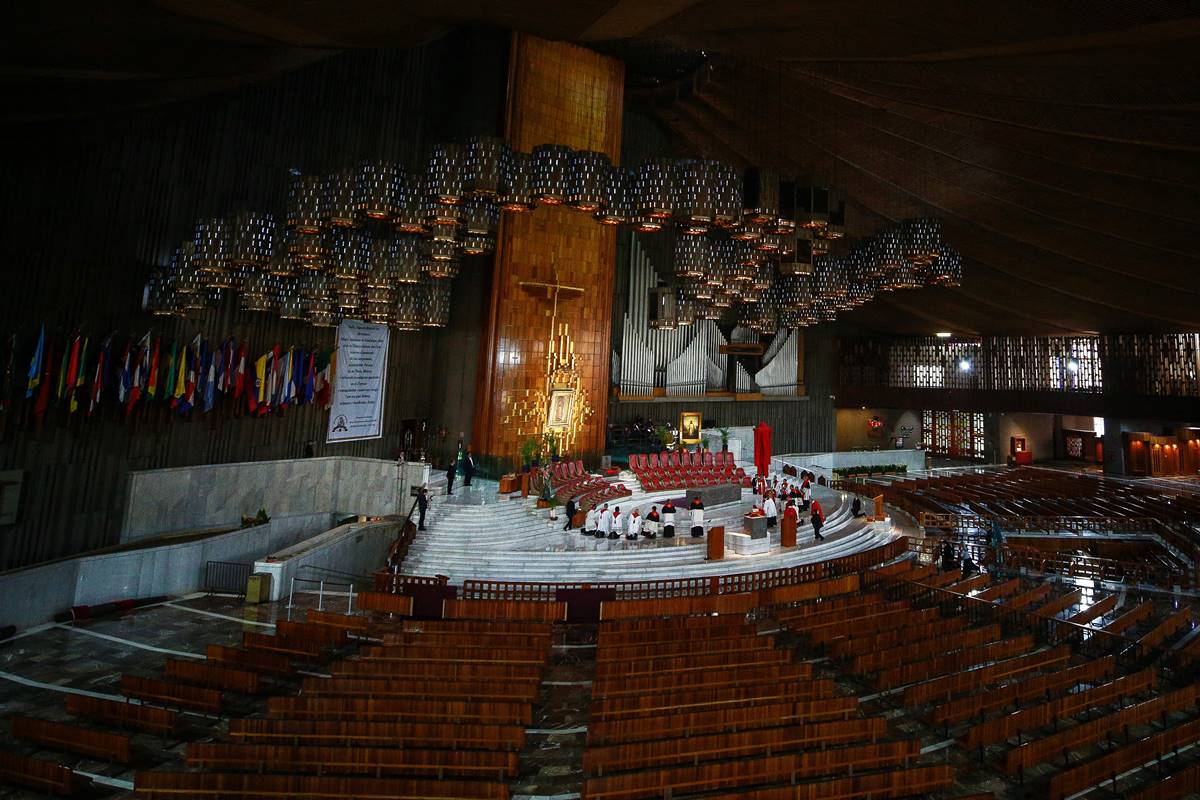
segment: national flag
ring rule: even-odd
[[[189,346],[185,343],[180,349],[176,360],[173,385],[171,392],[170,408],[177,409],[184,398],[186,391],[187,365],[189,360]]]
[[[163,398],[169,401],[172,408],[174,404],[173,396],[176,382],[178,357],[177,350],[177,342],[172,341],[164,369],[165,375],[162,385],[162,392]]]
[[[121,359],[121,365],[117,388],[118,403],[124,404],[132,385],[131,356],[131,342],[126,342]]]
[[[39,424],[49,406],[55,363],[56,363],[54,342],[52,341],[45,346],[43,370],[39,385],[38,395],[35,401],[34,413]]]
[[[200,341],[197,357],[197,365],[196,386],[194,392],[194,406],[202,408],[208,390],[209,370],[211,363],[211,349],[207,341]]]
[[[293,355],[293,378],[290,390],[292,401],[298,405],[302,403],[303,397],[303,382],[307,357],[303,348],[296,348]]]
[[[65,390],[68,396],[72,395],[82,368],[80,358],[83,339],[78,333],[73,338],[70,349],[64,378]]]
[[[148,375],[146,386],[146,395],[152,399],[156,398],[159,384],[159,368],[161,337],[154,339],[149,362]]]
[[[280,368],[281,380],[281,384],[279,388],[279,397],[278,408],[286,408],[294,397],[293,390],[293,370],[294,348],[290,348],[282,356],[282,364]]]
[[[181,415],[190,411],[194,407],[197,381],[200,367],[199,362],[201,341],[201,337],[198,333],[191,343],[184,348],[184,355],[186,359],[181,360],[180,373],[177,387],[180,391],[176,408]]]
[[[234,366],[234,344],[233,339],[229,338],[222,345],[216,375],[216,390],[222,393],[228,393],[232,386]]]
[[[241,397],[245,388],[246,366],[246,346],[244,342],[238,346],[234,362],[233,391],[234,398],[237,399]]]
[[[87,352],[89,343],[89,339],[84,337],[80,351],[75,376],[75,380],[69,391],[68,413],[74,413],[79,408],[79,394],[85,386]]]
[[[26,399],[33,398],[34,390],[39,386],[41,379],[45,354],[45,328],[43,324],[41,329],[37,343],[31,359],[30,366],[27,375]]]
[[[139,400],[149,379],[147,374],[149,368],[151,335],[149,330],[136,346],[132,359],[132,366],[126,403],[126,416],[128,416]]]
[[[336,349],[322,352],[316,357],[314,387],[316,401],[326,409],[331,408],[332,398],[332,384],[335,378],[336,364]]]
[[[265,414],[268,400],[267,387],[272,352],[268,351],[256,360],[254,366],[254,388],[248,393],[249,399],[248,404],[251,411],[259,415]]]
[[[93,378],[87,415],[91,417],[100,402],[105,384],[108,367],[111,357],[111,347],[112,333],[100,346],[97,355],[97,360]]]
[[[306,355],[301,396],[301,402],[304,404],[311,404],[314,398],[315,392],[314,384],[316,371],[315,370],[316,351],[311,351]]]
[[[57,369],[57,378],[55,382],[55,390],[54,397],[56,402],[61,402],[66,395],[67,385],[67,376],[72,352],[77,345],[79,340],[77,334],[72,334],[64,344],[64,348]],[[77,352],[75,356],[77,359]]]
[[[203,396],[203,411],[210,412],[214,405],[217,386],[217,373],[219,365],[224,359],[221,350],[207,352],[206,360],[206,376],[204,384],[205,388]]]
[[[3,370],[0,374],[0,414],[5,413],[10,409],[13,384],[13,373],[15,361],[15,352],[17,345],[17,334],[10,334],[4,354]]]

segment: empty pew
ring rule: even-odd
[[[662,674],[669,672],[684,674],[689,672],[710,670],[714,667],[736,669],[754,665],[790,663],[790,652],[779,649],[758,649],[743,652],[735,651],[724,653],[691,655],[663,658],[649,658],[644,660],[621,662],[601,662],[596,665],[596,678],[623,677],[633,680],[644,674]]]
[[[174,736],[177,725],[177,712],[166,709],[73,694],[67,697],[66,704],[67,712],[76,717],[86,718],[135,729],[162,736]]]
[[[129,763],[131,759],[130,739],[128,735],[90,729],[76,725],[33,718],[19,715],[11,718],[11,735],[16,738],[38,743],[53,749],[97,758],[123,764]]]
[[[732,622],[747,624],[745,614],[731,614],[733,615],[701,616],[684,615],[661,617],[654,616],[642,617],[643,616],[605,620],[600,625],[600,630],[607,632],[642,631],[700,630],[727,626]]]
[[[1157,672],[1153,669],[1147,669],[1083,691],[1068,694],[1060,698],[1024,708],[999,718],[973,726],[964,734],[963,741],[969,748],[1004,741],[1014,736],[1038,730],[1058,720],[1069,718],[1082,711],[1112,704],[1126,698],[1131,698],[1153,689],[1157,683]]]
[[[1036,670],[1046,670],[1059,668],[1069,660],[1070,652],[1066,645],[1055,648],[937,678],[933,680],[909,686],[903,692],[903,704],[910,707],[933,701],[944,701],[957,694],[988,684]]]
[[[447,679],[466,680],[493,680],[505,682],[525,682],[540,683],[543,664],[526,663],[516,664],[494,664],[483,662],[468,662],[442,661],[436,662],[369,660],[352,659],[336,662],[329,667],[334,676],[370,676],[395,679],[408,678],[419,680],[443,677]]]
[[[925,797],[930,793],[950,787],[954,782],[954,768],[946,763],[932,766],[918,766],[830,779],[800,782],[793,786],[784,786],[706,795],[704,800],[858,800],[863,797],[872,800],[905,797]]]
[[[985,693],[959,698],[939,705],[933,709],[928,718],[934,724],[954,724],[1001,710],[1010,705],[1041,697],[1047,697],[1056,692],[1067,691],[1081,683],[1097,683],[1112,675],[1115,669],[1115,658],[1111,655],[1071,668],[1029,678],[1002,686],[991,687]]]
[[[611,772],[642,769],[707,760],[753,756],[763,754],[782,753],[816,746],[868,741],[873,742],[887,734],[887,722],[881,716],[857,720],[841,720],[774,728],[767,728],[589,748],[584,752],[583,767],[585,773],[595,775]]]
[[[861,602],[825,608],[823,604],[810,608],[798,607],[776,612],[776,618],[793,632],[802,632],[842,620],[851,620],[885,612],[906,610],[911,607],[907,600],[889,601],[882,598],[872,596],[860,598]]]
[[[476,702],[457,700],[427,700],[423,701],[357,698],[299,697],[275,697],[268,700],[268,716],[272,718],[383,721],[419,721],[438,722],[468,720],[494,724],[530,724],[533,719],[530,704],[498,702]]]
[[[899,626],[895,629],[881,631],[871,634],[838,640],[828,646],[827,651],[833,658],[852,658],[879,650],[893,648],[942,636],[948,636],[966,630],[970,621],[964,616],[958,616],[920,624]]]
[[[520,750],[524,743],[524,727],[517,725],[498,725],[467,723],[424,723],[244,719],[230,719],[228,736],[235,741],[305,745],[315,744],[408,747],[434,747],[454,749]]]
[[[978,590],[989,585],[991,581],[991,577],[985,573],[980,573],[945,587],[948,591],[961,594],[966,594],[972,591]]]
[[[1020,589],[1021,583],[1020,578],[1013,578],[998,584],[994,585],[989,588],[982,591],[975,597],[991,602],[1013,595]]]
[[[1052,600],[1037,608],[1034,612],[1036,615],[1049,618],[1054,617],[1063,611],[1079,603],[1082,598],[1082,590],[1077,589]]]
[[[222,703],[222,694],[217,690],[174,683],[166,681],[125,674],[120,677],[120,692],[126,696],[175,708],[186,709],[214,715],[220,715]]]
[[[1165,778],[1156,784],[1132,795],[1129,800],[1175,800],[1192,796],[1200,790],[1200,763],[1194,763],[1189,766]]]
[[[521,648],[545,652],[551,648],[552,638],[551,633],[523,634],[504,633],[498,634],[491,634],[480,632],[468,632],[456,633],[436,631],[432,632],[407,632],[383,633],[382,638],[383,646],[394,646],[413,645],[450,647],[467,646],[489,646],[501,648]]]
[[[456,600],[444,600],[443,615],[446,619],[504,620],[550,622],[562,622],[566,620],[567,606],[565,602],[524,601],[514,600]]]
[[[1102,629],[1106,632],[1116,634],[1122,633],[1148,617],[1153,613],[1154,605],[1153,601],[1146,601],[1106,624]]]
[[[791,585],[762,590],[759,594],[760,605],[767,606],[830,598],[840,595],[845,595],[859,591],[861,583],[859,573],[850,573],[839,577],[798,583]]]
[[[687,655],[698,652],[709,654],[729,652],[741,652],[774,649],[775,639],[771,636],[746,636],[741,633],[728,638],[715,638],[704,640],[702,644],[694,641],[683,641],[615,646],[597,647],[596,662],[631,661]]]
[[[445,647],[418,645],[380,645],[360,648],[360,660],[393,661],[445,662],[450,661],[508,664],[530,663],[539,664],[545,661],[546,653],[536,650],[516,648],[474,647],[463,646]]]
[[[165,672],[170,678],[211,688],[227,690],[250,694],[256,694],[260,690],[259,675],[254,672],[187,659],[168,658],[165,664]]]
[[[246,773],[147,772],[140,771],[135,774],[135,796],[145,798],[265,798],[302,797],[306,800],[328,800],[351,798],[391,798],[395,800],[428,800],[432,798],[460,798],[464,800],[508,800],[508,788],[504,783],[477,781],[444,781],[425,779],[393,779],[283,775],[261,775]]]
[[[510,620],[480,620],[456,619],[454,620],[405,620],[380,624],[379,628],[384,631],[438,633],[456,633],[473,632],[494,635],[509,634],[516,635],[553,634],[553,624],[546,622]]]
[[[804,634],[811,643],[818,644],[833,642],[840,638],[853,638],[857,636],[869,634],[894,627],[902,627],[909,624],[916,625],[933,622],[939,619],[940,615],[937,608],[911,609],[904,609],[861,617],[841,623],[833,622],[805,631]]]
[[[1068,618],[1068,622],[1078,625],[1086,625],[1098,618],[1110,612],[1115,606],[1118,600],[1118,595],[1114,594],[1108,596],[1084,609],[1076,614]]]
[[[1052,586],[1048,583],[1043,583],[1021,594],[1006,601],[1005,607],[1013,609],[1023,609],[1040,601],[1050,593]]]
[[[589,798],[609,798],[625,800],[660,797],[667,793],[686,793],[715,790],[736,786],[795,780],[846,771],[866,770],[903,765],[920,754],[920,745],[916,739],[868,744],[855,744],[815,751],[805,751],[789,754],[742,758],[735,760],[684,766],[676,766],[589,778],[585,782],[584,795]]]
[[[351,746],[297,746],[254,744],[188,743],[186,753],[186,764],[190,767],[214,770],[335,774],[414,775],[430,776],[483,777],[502,781],[517,775],[518,754],[512,751],[462,750]]]
[[[358,595],[359,608],[365,611],[370,611],[408,616],[412,614],[414,600],[412,596],[370,591],[364,591]]]
[[[685,686],[689,689],[730,687],[756,685],[763,682],[800,681],[812,678],[813,665],[807,664],[775,664],[763,666],[754,666],[728,671],[707,670],[688,676]],[[596,699],[646,694],[661,693],[679,688],[681,683],[677,674],[641,677],[633,682],[622,676],[614,676],[594,681],[592,688],[592,697]]]
[[[1183,608],[1171,615],[1165,620],[1138,640],[1139,647],[1148,648],[1156,647],[1168,638],[1184,628],[1190,625],[1192,612],[1189,608]]]
[[[289,675],[295,671],[290,659],[283,654],[264,652],[252,652],[218,644],[210,644],[206,646],[206,658],[210,661],[231,665],[246,670],[276,675]]]
[[[929,659],[882,670],[876,678],[875,684],[878,689],[888,689],[912,683],[934,676],[955,672],[982,664],[994,662],[1029,652],[1035,646],[1032,634],[998,641],[935,656]]]
[[[305,624],[330,627],[344,631],[347,636],[352,634],[358,636],[366,635],[371,621],[366,616],[343,614],[326,611],[308,610],[305,617]]]
[[[877,649],[855,656],[851,663],[851,671],[858,673],[867,673],[882,669],[888,665],[903,665],[927,659],[948,652],[999,640],[1001,636],[1001,630],[998,623],[978,628],[964,630],[959,632],[936,634],[926,639],[912,640],[907,644],[886,649]]]
[[[315,641],[332,648],[344,647],[348,640],[348,628],[312,622],[299,622],[280,619],[276,623],[276,634],[289,640],[306,640]]]
[[[40,792],[59,795],[70,795],[79,787],[72,770],[59,764],[0,750],[0,781],[6,782],[34,789]]]
[[[731,614],[744,615],[759,605],[756,591],[738,594],[716,595],[700,597],[683,597],[659,599],[605,601],[601,603],[601,620],[605,621],[635,617],[682,617],[717,614]]]
[[[689,713],[712,710],[724,707],[759,705],[777,702],[823,699],[833,696],[834,686],[832,680],[822,679],[795,683],[780,682],[753,686],[712,689],[707,687],[692,691],[681,691],[605,699],[594,702],[592,706],[592,718],[598,720],[612,720],[675,713]]]
[[[856,715],[858,710],[858,697],[837,697],[808,701],[736,707],[704,712],[671,714],[652,718],[592,722],[588,727],[588,743],[628,742],[675,738],[711,733],[833,720],[846,720]]]
[[[1059,800],[1106,781],[1113,781],[1115,777],[1142,765],[1157,759],[1181,746],[1194,743],[1200,739],[1200,720],[1194,720],[1141,739],[1135,743],[1111,750],[1098,758],[1053,776],[1049,785],[1049,800]]]
[[[250,650],[281,654],[298,660],[315,661],[320,657],[324,645],[320,641],[309,639],[295,639],[283,636],[244,631],[242,638],[242,648]]]
[[[696,629],[671,629],[636,631],[605,630],[602,626],[597,637],[597,647],[632,645],[661,642],[703,641],[712,638],[726,638],[739,635],[746,636],[754,636],[757,632],[756,627],[739,618],[720,626],[708,626]]]
[[[1199,705],[1200,697],[1200,685],[1194,685],[1125,708],[1116,712],[1089,720],[1057,733],[1031,741],[1009,751],[1005,759],[1005,771],[1010,774],[1056,757],[1065,752],[1093,743],[1100,737],[1128,726],[1144,724],[1165,713]]]
[[[302,693],[306,696],[350,696],[373,697],[453,698],[533,702],[538,692],[538,684],[529,682],[463,681],[431,679],[427,680],[337,677],[330,678],[308,677],[302,681]]]

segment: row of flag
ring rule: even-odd
[[[290,406],[311,405],[330,406],[336,363],[336,350],[276,346],[256,356],[231,337],[219,342],[206,340],[198,333],[190,342],[168,341],[149,332],[120,344],[113,333],[97,343],[78,330],[63,340],[47,336],[43,325],[24,371],[23,395],[38,423],[51,409],[65,407],[68,415],[79,412],[91,418],[104,403],[114,401],[126,416],[151,403],[158,403],[183,416],[195,411],[210,412],[221,399],[232,403],[235,412],[259,416],[282,412]],[[0,413],[7,412],[23,388],[17,375],[17,337],[12,334],[5,348],[0,376]]]

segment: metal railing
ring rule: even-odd
[[[247,584],[254,565],[250,563],[209,561],[206,564],[203,590],[207,593],[227,593],[242,596],[246,594]]]
[[[289,621],[293,608],[297,607],[294,602],[296,594],[317,594],[317,611],[325,611],[328,599],[329,610],[336,610],[342,605],[337,598],[346,598],[344,614],[353,614],[356,593],[355,584],[321,579],[309,579],[292,577],[289,586],[287,609]]]

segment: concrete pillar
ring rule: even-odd
[[[1107,475],[1126,475],[1122,437],[1122,428],[1120,419],[1106,417],[1104,421],[1105,431],[1103,438],[1103,472]]]

